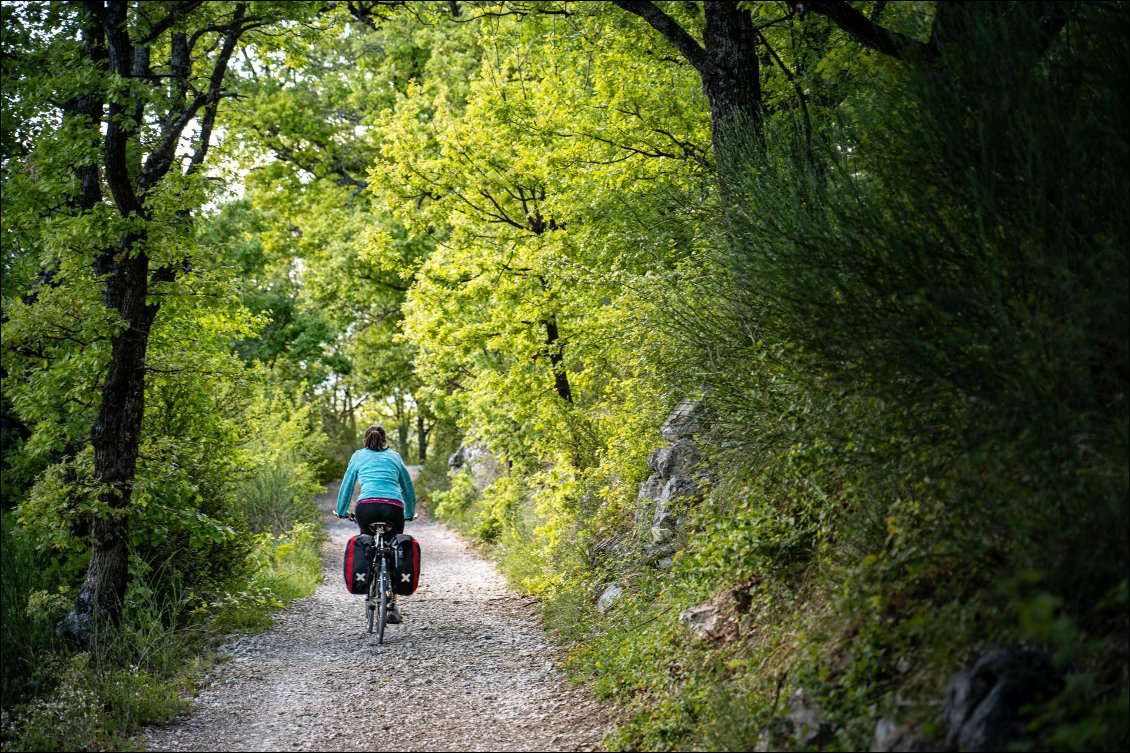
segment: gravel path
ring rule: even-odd
[[[357,526],[331,516],[333,496],[319,498],[331,539],[323,549],[323,583],[311,597],[295,601],[266,633],[240,638],[222,650],[232,658],[211,673],[187,718],[144,732],[144,743],[152,751],[339,750],[547,751],[597,749],[610,726],[609,708],[592,700],[584,689],[568,685],[555,665],[557,655],[540,628],[533,604],[511,591],[491,564],[472,553],[456,535],[437,522],[425,519],[409,523],[406,530],[420,540],[422,551],[421,585],[414,596],[399,598],[404,624],[387,627],[383,646],[365,631],[362,597],[345,592],[341,572],[342,550]]]

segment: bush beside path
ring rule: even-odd
[[[345,543],[357,528],[332,516],[336,488],[318,499],[330,538],[322,548],[324,582],[311,597],[299,600],[278,616],[275,626],[260,635],[242,637],[222,649],[231,660],[215,669],[205,681],[189,715],[171,725],[145,731],[144,744],[152,751],[247,750],[596,750],[610,727],[610,711],[582,688],[569,685],[556,665],[557,653],[538,624],[535,606],[508,588],[494,567],[473,553],[451,530],[426,517],[409,524],[406,530],[419,539],[423,551],[421,585],[413,597],[400,597],[404,624],[388,627],[383,646],[365,631],[362,597],[347,594],[342,583],[341,560]]]

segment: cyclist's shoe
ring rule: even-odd
[[[394,605],[389,607],[387,614],[387,618],[386,622],[389,624],[401,624],[401,615]]]

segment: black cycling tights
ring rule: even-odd
[[[393,504],[383,503],[365,503],[356,505],[354,513],[361,532],[367,534],[371,533],[369,525],[375,522],[384,522],[392,525],[392,534],[403,534],[405,522],[403,508]]]

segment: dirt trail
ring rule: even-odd
[[[232,659],[212,672],[188,716],[170,725],[145,731],[144,742],[152,751],[335,750],[551,751],[597,749],[610,724],[608,709],[577,687],[568,685],[555,665],[556,654],[538,625],[533,605],[510,590],[493,566],[470,551],[454,533],[428,518],[408,524],[407,531],[420,540],[423,554],[421,584],[416,594],[399,599],[405,623],[388,627],[383,646],[365,632],[362,597],[347,594],[342,583],[341,558],[345,543],[357,526],[331,516],[333,495],[319,498],[331,539],[323,549],[324,582],[312,596],[295,602],[268,632],[239,639],[223,649]]]

